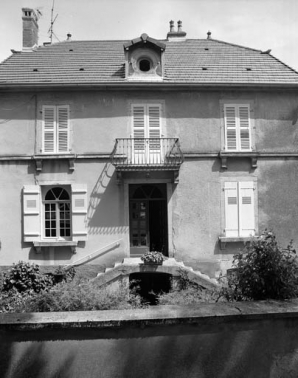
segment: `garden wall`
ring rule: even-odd
[[[0,314],[0,369],[2,378],[51,377],[162,377],[229,378],[298,377],[298,301],[286,302],[270,302],[222,304],[205,304],[200,306],[190,307],[162,306],[146,310],[104,311],[61,313],[19,314]]]

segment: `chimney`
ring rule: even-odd
[[[23,51],[29,50],[33,50],[31,49],[38,44],[38,19],[36,14],[33,9],[27,8],[22,8],[23,31]]]
[[[170,30],[167,34],[167,40],[170,41],[185,41],[186,39],[186,31],[185,33],[182,29],[182,21],[179,20],[177,23],[177,31],[175,31],[174,26],[174,21],[170,21]]]

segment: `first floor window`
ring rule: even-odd
[[[228,151],[251,151],[251,133],[250,106],[247,104],[225,104],[224,107],[225,134],[225,149]]]
[[[45,223],[44,227],[45,233],[45,237],[54,238],[69,238],[71,235],[71,221],[70,198],[69,194],[65,188],[59,187],[54,187],[49,189],[45,195],[44,208],[44,213]]]
[[[225,231],[226,237],[247,237],[255,235],[255,222],[254,199],[254,182],[250,181],[239,182],[233,181],[231,182],[225,182],[224,186],[225,198]]]

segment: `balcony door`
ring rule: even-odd
[[[130,221],[130,255],[136,257],[141,255],[148,251],[158,251],[167,256],[168,254],[167,221],[167,209],[166,188],[166,184],[143,184],[141,185],[130,185],[129,189]]]
[[[132,147],[132,158],[133,164],[160,164],[162,155],[160,138],[161,138],[161,104],[132,104],[132,128],[134,141]]]

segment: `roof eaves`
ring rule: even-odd
[[[37,89],[46,90],[50,89],[64,90],[67,88],[82,90],[102,89],[136,89],[145,87],[148,89],[161,89],[159,88],[175,90],[188,88],[189,89],[197,89],[236,88],[245,90],[248,89],[263,89],[265,90],[270,88],[287,89],[293,89],[298,90],[298,81],[295,83],[278,82],[274,83],[243,83],[239,82],[235,83],[227,82],[207,82],[207,81],[199,83],[179,82],[130,82],[117,81],[113,82],[106,82],[96,83],[92,82],[76,83],[39,83],[37,82],[33,84],[10,84],[0,83],[0,90],[32,90]]]

